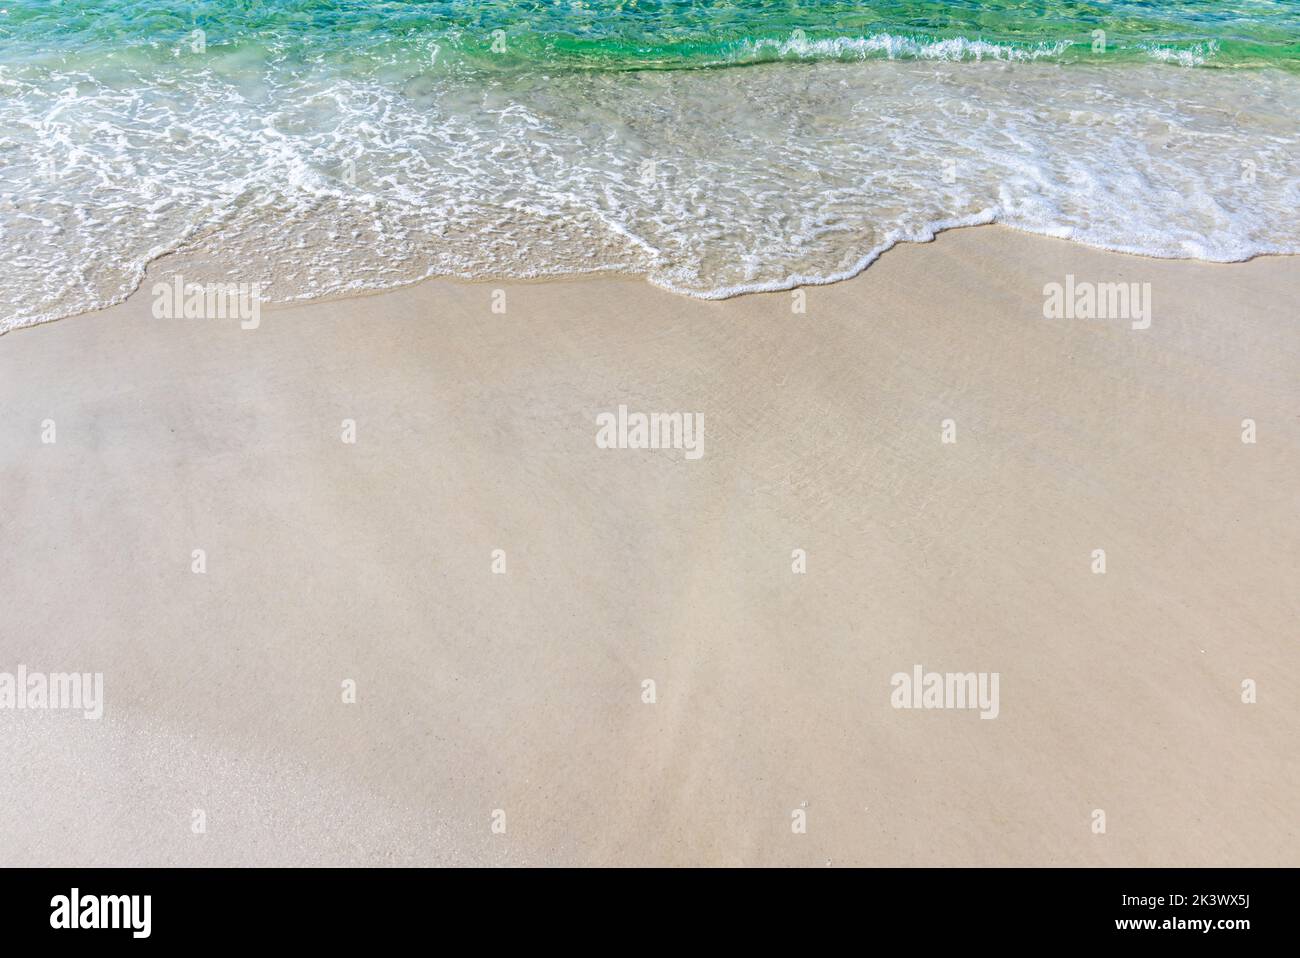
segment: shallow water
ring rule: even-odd
[[[147,265],[168,252],[197,251],[210,278],[263,283],[274,300],[393,285],[429,275],[528,276],[599,270],[631,271],[690,295],[717,296],[850,276],[898,240],[927,238],[944,226],[993,221],[1120,250],[1222,261],[1300,249],[1300,78],[1298,3],[1054,4],[994,3],[636,4],[194,3],[181,18],[161,3],[0,1],[0,249],[0,330],[117,302],[137,286]],[[1093,50],[1092,30],[1105,29],[1105,47]]]

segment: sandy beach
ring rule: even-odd
[[[1300,538],[1295,536],[1300,466],[1300,268],[1287,256],[1227,265],[1130,257],[987,225],[892,249],[857,279],[806,290],[805,312],[790,291],[701,302],[626,276],[504,283],[433,280],[379,294],[263,309],[259,323],[154,318],[149,281],[121,306],[0,335],[0,562],[7,592],[0,624],[0,670],[103,673],[103,718],[45,708],[0,713],[0,865],[29,865],[1300,865]],[[891,677],[917,668],[999,675],[998,712],[893,707]],[[1084,281],[1150,283],[1151,321],[1044,318],[1045,284]],[[701,415],[703,451],[597,447],[597,416],[619,409]]]

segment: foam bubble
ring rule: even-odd
[[[188,279],[257,282],[277,301],[391,286],[433,275],[527,277],[607,271],[638,273],[664,287],[702,298],[832,281],[853,275],[896,242],[925,240],[947,226],[992,222],[1126,252],[1227,261],[1300,250],[1295,201],[1300,191],[1300,78],[1282,71],[1183,71],[1157,64],[1116,66],[941,58],[767,65],[743,70],[548,74],[521,72],[465,78],[431,69],[396,78],[361,75],[324,63],[266,70],[257,82],[227,64],[123,67],[112,77],[69,72],[0,70],[0,149],[7,171],[0,198],[0,242],[11,251],[0,279],[0,323],[6,329],[113,303],[136,289],[150,264],[164,275],[177,254],[185,258]]]
[[[866,59],[882,55],[888,59],[914,59],[951,61],[974,60],[1029,61],[1060,55],[1072,45],[1070,41],[1041,42],[1024,46],[1018,46],[962,37],[929,40],[885,33],[879,33],[864,37],[838,37],[809,40],[806,35],[798,32],[785,40],[767,38],[745,41],[736,60],[758,59],[766,51],[774,51],[779,57],[825,59]]]
[[[1162,62],[1175,64],[1185,67],[1203,66],[1218,55],[1219,47],[1217,40],[1181,48],[1176,48],[1140,42],[1137,47],[1145,52],[1149,58]]]

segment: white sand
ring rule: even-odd
[[[0,564],[7,594],[0,620],[0,669],[104,672],[106,712],[98,723],[67,712],[0,711],[0,865],[487,863],[1300,865],[1300,541],[1299,268],[1287,257],[1220,266],[1119,256],[988,226],[893,250],[856,281],[807,290],[807,314],[792,314],[790,293],[704,303],[661,292],[632,277],[515,284],[435,282],[364,298],[265,310],[256,332],[230,321],[153,319],[147,289],[118,308],[0,336]],[[1069,274],[1092,281],[1151,282],[1154,322],[1043,319],[1043,286]],[[703,413],[705,453],[597,449],[595,416],[617,408]],[[891,708],[890,676],[925,669],[1000,673],[1000,714]],[[793,548],[807,550],[807,574],[791,574]],[[340,442],[341,420],[357,421],[356,445]],[[341,702],[342,680],[357,681],[358,703]],[[194,548],[206,550],[207,574],[190,572]],[[1242,419],[1256,420],[1258,442],[1241,442]],[[941,443],[941,420],[956,421],[957,443]],[[489,309],[496,287],[507,289],[507,313]],[[506,551],[507,573],[492,574],[492,549]],[[44,419],[56,421],[57,443],[40,443]],[[1090,571],[1096,548],[1106,549],[1107,574]],[[657,703],[642,703],[642,680],[656,681]],[[204,809],[207,833],[192,834],[192,810]],[[493,809],[505,810],[506,834],[492,834]],[[1241,702],[1245,679],[1257,682],[1258,702]]]

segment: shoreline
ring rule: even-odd
[[[863,257],[861,264],[849,271],[823,278],[802,278],[763,288],[746,289],[717,295],[701,295],[655,283],[648,274],[612,268],[595,268],[589,271],[513,277],[508,275],[462,276],[438,274],[397,282],[392,285],[310,294],[295,298],[263,301],[262,309],[282,310],[368,298],[432,283],[455,283],[473,286],[514,286],[605,279],[638,281],[668,294],[702,302],[723,302],[747,297],[773,295],[800,289],[812,289],[850,282],[863,275],[890,253],[901,247],[930,245],[949,233],[982,229],[1006,230],[1038,239],[1074,245],[1088,250],[1141,260],[1198,264],[1209,267],[1230,266],[1266,259],[1300,257],[1300,252],[1261,252],[1239,260],[1219,260],[1171,256],[1109,248],[1082,240],[1043,233],[991,220],[938,227],[929,239],[901,239]],[[97,314],[123,306],[135,298],[148,296],[147,288],[159,280],[159,266],[173,259],[203,261],[203,254],[197,250],[166,253],[149,263],[139,284],[120,300],[104,305],[7,329],[0,329],[0,337],[22,330]],[[212,278],[211,284],[224,281]]]
[[[103,673],[103,718],[1,710],[0,857],[11,865],[715,864],[719,865],[1300,865],[1300,681],[1294,479],[1300,464],[1295,382],[1300,381],[1300,271],[1277,255],[1228,264],[1117,254],[1007,228],[947,230],[928,243],[900,243],[851,280],[806,288],[806,312],[793,312],[791,291],[699,301],[627,276],[468,281],[431,278],[398,288],[267,307],[262,321],[153,319],[146,284],[122,304],[0,336],[0,565],[9,572],[10,608],[0,628],[0,668]],[[1071,274],[1098,282],[1151,284],[1151,328],[1116,319],[1045,320],[1043,288]],[[618,409],[702,416],[704,451],[598,447],[597,416]],[[997,674],[987,722],[972,710],[891,705],[892,675]],[[506,312],[493,313],[489,284],[506,289]]]

